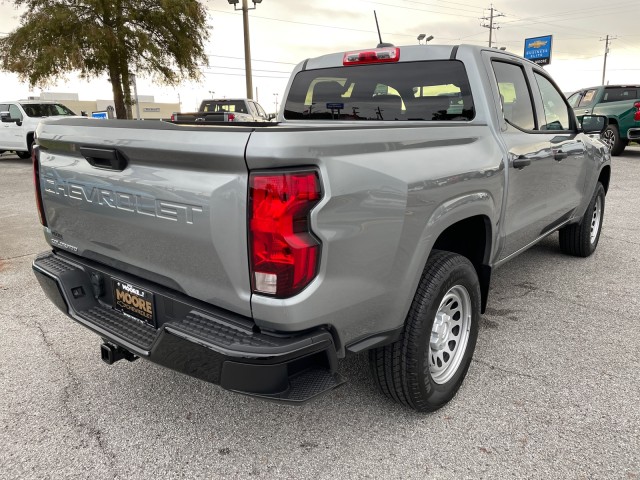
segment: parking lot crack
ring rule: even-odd
[[[13,257],[1,258],[0,259],[4,261],[17,259],[36,255],[41,252],[33,252],[35,253],[31,253],[14,256]]]
[[[474,362],[490,368],[492,370],[496,370],[505,374],[519,376],[519,377],[528,378],[536,381],[543,384],[548,384],[548,382],[542,378],[532,375],[514,370],[512,370],[502,367],[480,360],[474,358],[473,360]]]
[[[43,327],[39,322],[34,320],[33,322],[45,346],[61,364],[63,367],[65,375],[69,380],[62,390],[62,404],[69,420],[73,428],[83,433],[94,440],[112,468],[115,467],[116,454],[110,450],[104,438],[104,433],[98,428],[89,424],[81,419],[75,412],[71,404],[72,392],[76,392],[81,389],[82,383],[71,367],[68,362],[59,352]]]

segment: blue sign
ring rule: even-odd
[[[101,111],[97,112],[92,112],[91,116],[92,118],[103,119],[108,119],[108,112],[104,111]]]
[[[344,109],[344,103],[327,103],[325,107],[329,110],[339,110]]]
[[[524,57],[540,65],[547,65],[551,63],[552,41],[552,35],[537,37],[525,39],[524,50]]]

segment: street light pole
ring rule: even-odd
[[[251,66],[250,40],[249,35],[249,31],[248,0],[242,0],[243,23],[244,33],[244,44],[246,79],[246,86],[247,98],[253,99],[252,73]]]

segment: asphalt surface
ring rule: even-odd
[[[369,375],[366,355],[342,360],[340,370],[349,384],[303,407],[287,407],[244,397],[143,361],[106,366],[99,357],[100,339],[59,312],[43,295],[30,269],[34,255],[46,249],[34,205],[30,161],[6,154],[0,156],[0,478],[447,478],[640,479],[640,214],[640,147],[633,147],[614,159],[603,230],[597,252],[586,260],[561,255],[556,233],[494,273],[488,312],[483,316],[475,357],[461,390],[451,403],[434,414],[417,414],[389,401],[377,392]]]

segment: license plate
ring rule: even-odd
[[[113,305],[114,309],[151,325],[155,326],[154,317],[154,307],[153,294],[150,292],[130,283],[125,282],[114,279],[113,283],[114,287],[114,301]]]

